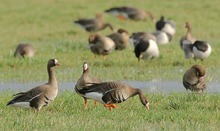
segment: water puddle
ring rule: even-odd
[[[128,84],[134,87],[139,88],[145,92],[152,93],[162,93],[181,92],[186,92],[185,88],[183,86],[182,81],[166,81],[155,80],[147,82],[131,81],[121,81]],[[16,83],[0,83],[0,91],[6,91],[6,90],[18,92],[21,91],[25,91],[30,89],[38,85],[41,85],[43,82],[22,83],[20,83],[14,82]],[[213,82],[207,82],[207,88],[206,92],[213,93],[220,93],[220,87],[219,89],[220,82],[215,82],[211,81]],[[59,83],[59,91],[61,92],[67,90],[73,91],[74,93],[75,82],[63,82]]]

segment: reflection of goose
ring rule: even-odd
[[[14,53],[14,57],[21,56],[24,58],[26,55],[26,57],[30,57],[34,56],[35,52],[35,50],[32,45],[28,44],[19,44],[16,49]]]
[[[108,23],[104,23],[102,19],[102,15],[101,14],[97,14],[96,17],[97,18],[89,19],[80,19],[76,21],[74,21],[74,23],[80,26],[86,30],[86,31],[91,32],[95,32],[105,29],[107,27],[109,27],[113,32],[113,27],[112,25]]]
[[[89,76],[89,67],[87,63],[85,62],[83,65],[83,72],[81,76],[78,80],[75,86],[75,88],[76,92],[80,95],[77,91],[78,90],[84,89],[83,88],[83,87],[92,85],[92,83],[98,83],[103,82],[99,79],[94,77]],[[84,99],[84,106],[86,110],[88,108],[87,103],[87,98],[82,96]]]
[[[183,77],[183,83],[184,87],[188,90],[188,89],[192,91],[197,91],[197,92],[201,90],[202,90],[202,93],[206,88],[205,75],[205,71],[201,66],[197,65],[193,65],[190,69],[186,71]]]
[[[15,94],[13,99],[8,102],[7,105],[18,106],[16,107],[27,108],[33,108],[37,111],[38,111],[42,108],[40,107],[46,106],[50,103],[56,98],[58,91],[58,86],[57,81],[55,76],[54,67],[60,65],[56,59],[50,59],[48,62],[47,69],[49,77],[49,79],[47,83],[36,87],[26,92],[22,92]]]
[[[134,88],[126,84],[118,82],[104,82],[102,83],[94,84],[90,86],[87,86],[81,89],[76,91],[78,92],[85,97],[88,98],[95,100],[103,104],[104,104],[104,106],[109,108],[110,110],[113,108],[119,108],[114,104],[119,103],[126,101],[127,99],[136,95],[139,95],[140,100],[142,104],[147,108],[145,109],[149,109],[149,103],[141,90],[139,89]]]
[[[129,19],[137,21],[141,20],[145,20],[149,19],[150,16],[151,20],[154,20],[155,18],[151,12],[149,12],[139,9],[131,7],[125,6],[121,7],[114,7],[107,10],[105,10],[105,12],[119,17],[121,19]]]
[[[176,30],[176,26],[174,21],[170,20],[165,20],[164,16],[161,16],[160,20],[156,22],[156,30],[163,31],[167,33],[172,36],[175,34]]]

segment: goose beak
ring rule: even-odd
[[[151,109],[149,107],[149,103],[147,103],[146,106],[145,106],[147,110]]]
[[[61,66],[61,64],[60,63],[56,63],[56,66]]]

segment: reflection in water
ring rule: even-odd
[[[182,81],[166,81],[154,80],[149,82],[131,81],[122,81],[134,87],[139,88],[146,92],[151,93],[162,93],[181,92],[186,92],[185,88],[183,86]],[[41,82],[33,82],[31,83],[0,83],[0,91],[2,91],[6,90],[18,92],[21,91],[25,91],[30,89],[38,85],[40,85],[43,83]],[[208,82],[207,84],[207,88],[206,92],[215,93],[220,93],[220,89],[218,85],[220,85],[220,83],[218,82]],[[62,83],[63,82],[59,83],[59,90],[62,91],[69,90],[74,92],[75,82],[66,82]]]

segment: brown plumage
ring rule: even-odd
[[[102,18],[102,15],[100,14],[96,14],[96,17],[92,19],[80,19],[73,22],[78,25],[79,25],[87,31],[90,32],[95,32],[105,29],[107,27],[109,27],[112,31],[114,30],[112,25],[109,23],[105,23]]]
[[[60,66],[60,65],[56,59],[50,59],[48,62],[47,69],[49,78],[48,82],[42,85],[36,87],[26,92],[22,92],[15,94],[13,99],[8,102],[7,105],[15,106],[23,108],[33,108],[37,111],[38,111],[42,108],[40,107],[46,106],[50,103],[56,98],[58,91],[58,86],[57,81],[55,76],[54,67],[56,66]]]
[[[123,29],[117,29],[119,30],[115,33],[113,33],[107,36],[108,37],[112,39],[115,43],[116,47],[114,48],[117,50],[122,50],[126,48],[127,46],[128,48],[129,42],[129,35],[128,31],[127,31]]]
[[[202,93],[206,88],[205,74],[205,70],[199,65],[193,65],[191,68],[186,71],[183,77],[183,83],[184,87],[188,90],[189,88],[189,90],[198,92],[198,91],[202,90]]]
[[[95,58],[96,56],[97,55],[103,55],[104,57],[110,53],[115,49],[115,44],[113,40],[108,37],[95,33],[96,34],[91,34],[89,37],[88,42],[89,40],[89,46],[91,51],[93,52]]]
[[[78,80],[75,86],[75,91],[84,98],[84,106],[86,110],[88,108],[87,103],[87,98],[82,96],[81,94],[77,92],[77,90],[81,90],[83,87],[92,85],[92,84],[96,83],[100,83],[103,82],[99,79],[94,77],[89,76],[89,67],[87,63],[88,62],[84,62],[83,67],[83,72],[81,76]]]
[[[126,101],[127,99],[136,95],[139,95],[140,100],[142,104],[147,108],[145,109],[149,109],[149,103],[144,95],[144,94],[140,89],[134,88],[129,85],[119,82],[101,82],[103,83],[94,84],[90,86],[83,87],[83,89],[76,91],[79,93],[83,96],[97,101],[103,104],[104,104],[104,106],[109,108],[110,110],[113,108],[119,108],[114,104],[119,103]]]
[[[35,52],[35,50],[31,44],[19,44],[19,46],[18,44],[14,53],[14,57],[16,57],[20,56],[24,58],[25,57],[30,57],[34,56]]]

